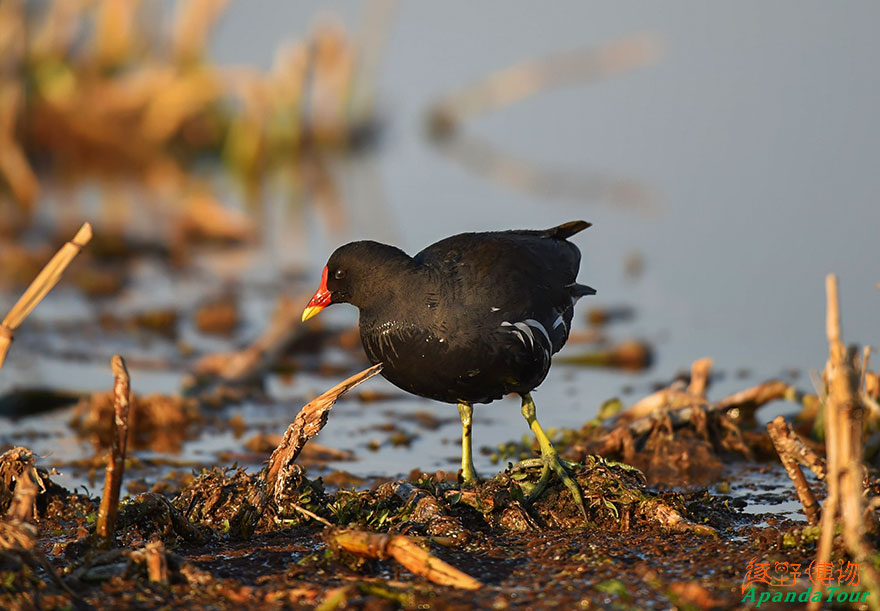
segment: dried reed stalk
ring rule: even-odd
[[[229,354],[209,355],[196,364],[195,371],[197,376],[211,377],[215,376],[226,382],[240,382],[256,376],[274,362],[278,355],[295,336],[302,322],[302,300],[292,299],[286,296],[282,296],[268,329],[250,345],[242,350]]]
[[[782,416],[778,417],[767,424],[768,431],[782,463],[794,485],[798,497],[803,506],[808,523],[812,526],[819,524],[819,506],[798,464],[799,460],[795,456],[796,450],[792,443],[795,435]]]
[[[131,403],[130,378],[122,357],[117,354],[111,359],[111,366],[114,376],[113,400],[114,404],[114,423],[107,463],[103,494],[100,505],[96,532],[99,539],[99,546],[110,548],[114,538],[121,486],[124,474],[130,407]]]
[[[756,409],[772,401],[785,399],[790,401],[798,399],[797,391],[791,385],[779,380],[771,380],[735,393],[719,401],[711,406],[711,411],[728,411],[732,409],[738,409],[748,412],[752,415]]]
[[[438,584],[462,589],[475,590],[482,587],[482,583],[445,562],[420,547],[411,539],[403,535],[394,535],[378,534],[361,531],[344,530],[333,533],[330,538],[330,543],[354,554],[379,559],[390,556],[410,571]]]
[[[66,268],[92,237],[92,227],[87,221],[82,226],[71,241],[67,242],[53,257],[45,266],[33,281],[0,324],[0,368],[2,368],[15,331],[36,306],[57,283]]]
[[[713,359],[707,357],[696,360],[692,363],[690,383],[687,390],[689,394],[701,397],[705,397],[712,365],[713,365]]]
[[[36,475],[36,468],[32,468],[24,471],[16,480],[15,490],[12,502],[7,512],[8,519],[19,522],[30,522],[34,516],[36,504],[36,499],[40,491],[40,488],[31,476],[32,470]]]
[[[208,38],[212,29],[221,16],[228,4],[228,0],[188,0],[190,1],[177,3],[173,24],[172,45],[174,60],[180,64],[185,64],[195,62],[202,58],[208,45]]]
[[[169,583],[167,558],[164,543],[160,540],[148,542],[144,549],[149,582],[164,585]]]
[[[687,409],[693,406],[708,406],[708,402],[705,397],[694,395],[681,389],[681,384],[674,384],[669,387],[662,389],[642,398],[619,414],[619,421],[624,422],[628,421],[633,422],[650,417],[664,410],[672,410]]]
[[[268,463],[262,473],[263,481],[274,486],[279,480],[279,472],[294,462],[306,443],[320,431],[326,424],[329,411],[341,395],[377,374],[381,371],[382,367],[381,363],[352,376],[315,398],[301,409],[294,421],[288,428],[281,442],[272,454]]]
[[[778,432],[782,433],[780,441],[786,454],[802,466],[811,470],[818,479],[824,481],[827,477],[827,468],[825,459],[812,450],[791,427],[788,423],[785,423],[785,429]],[[774,442],[778,450],[779,446]],[[778,417],[774,422],[782,417]],[[770,422],[768,426],[774,423]]]
[[[15,138],[15,127],[23,96],[22,89],[17,83],[0,82],[0,177],[4,178],[16,201],[28,210],[32,209],[34,203],[39,193],[39,182],[32,168],[22,147]]]
[[[841,339],[841,329],[837,277],[830,273],[826,278],[826,332],[829,344],[829,359],[826,365],[826,376],[828,392],[825,402],[825,432],[828,469],[828,494],[822,509],[821,529],[816,561],[819,566],[830,561],[837,517],[841,517],[844,542],[849,555],[860,565],[861,576],[870,592],[880,591],[880,576],[874,567],[872,558],[875,553],[866,541],[866,534],[862,461],[863,409],[858,390],[858,377],[848,358],[846,349]],[[880,609],[880,600],[868,600],[871,609]],[[820,605],[811,603],[809,608],[816,609]]]
[[[358,44],[359,52],[356,67],[352,81],[348,103],[349,122],[354,125],[361,125],[367,122],[374,113],[375,97],[375,88],[379,80],[379,69],[382,56],[390,38],[390,32],[397,6],[397,0],[369,0],[365,3],[362,21],[359,29]]]

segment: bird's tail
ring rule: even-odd
[[[544,237],[549,237],[559,239],[566,239],[590,227],[591,223],[581,220],[577,220],[575,221],[571,221],[546,230],[542,232]]]
[[[595,295],[597,291],[593,288],[589,286],[585,285],[577,284],[573,284],[570,288],[570,293],[575,301],[581,297],[591,295]]]

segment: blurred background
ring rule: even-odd
[[[56,288],[21,327],[0,377],[0,445],[26,444],[54,460],[70,484],[84,483],[101,446],[90,420],[90,394],[110,387],[109,357],[118,352],[127,357],[136,393],[192,394],[194,377],[216,374],[209,359],[250,346],[284,307],[301,310],[317,285],[325,260],[336,246],[355,239],[376,239],[413,253],[443,237],[465,231],[546,227],[581,217],[594,226],[574,239],[583,253],[580,281],[597,288],[597,297],[580,302],[577,331],[535,397],[545,426],[580,427],[611,396],[628,403],[667,383],[699,356],[715,359],[714,393],[722,394],[774,376],[811,390],[808,371],[825,365],[824,275],[840,275],[845,339],[878,346],[878,190],[880,80],[877,69],[879,5],[869,2],[698,3],[556,2],[550,10],[532,3],[264,2],[92,0],[0,2],[0,236],[0,303],[8,310],[50,255],[87,220],[96,235]],[[337,307],[289,335],[278,360],[258,372],[259,392],[197,404],[162,422],[179,437],[143,439],[138,451],[147,485],[169,464],[183,468],[231,461],[258,467],[270,445],[259,437],[281,433],[303,403],[365,365],[355,332],[355,308]],[[341,452],[327,463],[357,476],[456,468],[459,429],[454,408],[402,395],[382,380],[372,380],[354,400],[339,403],[319,441]],[[514,400],[507,400],[476,410],[477,469],[492,470],[498,445],[527,433]]]

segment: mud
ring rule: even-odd
[[[268,499],[259,476],[232,469],[206,470],[176,493],[144,492],[121,503],[115,549],[103,552],[93,545],[97,500],[56,487],[47,472],[35,467],[46,489],[37,496],[35,525],[39,531],[31,554],[43,554],[70,592],[48,579],[45,570],[2,552],[0,601],[6,606],[50,608],[90,605],[100,608],[179,606],[274,609],[287,607],[354,608],[570,608],[665,608],[689,605],[696,608],[728,608],[740,605],[742,580],[749,561],[755,557],[808,564],[815,553],[816,530],[779,512],[753,513],[745,508],[789,502],[793,494],[783,484],[770,491],[758,484],[726,494],[696,488],[662,492],[648,485],[643,474],[631,467],[588,455],[575,471],[587,501],[588,518],[585,522],[564,486],[555,481],[538,500],[528,502],[524,489],[538,480],[538,470],[509,468],[472,489],[426,473],[407,480],[387,481],[364,490],[327,491],[322,480],[300,475],[283,500]],[[481,582],[476,592],[436,585],[388,558],[365,558],[334,546],[334,535],[342,530],[406,535],[441,560]],[[6,512],[14,492],[15,480],[33,466],[33,456],[24,449],[4,455],[0,511]],[[729,477],[749,471],[742,463],[726,470]]]

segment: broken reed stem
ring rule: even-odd
[[[819,524],[819,506],[793,453],[792,442],[793,432],[782,416],[779,416],[767,425],[768,432],[787,473],[794,484],[797,495],[804,508],[808,523],[812,526]]]
[[[803,398],[794,387],[780,380],[771,380],[725,397],[711,406],[710,411],[729,411],[735,409],[739,409],[741,413],[737,415],[737,419],[752,418],[756,409],[772,401],[784,399],[788,401],[803,402]]]
[[[828,496],[823,506],[820,538],[815,562],[822,564],[830,561],[837,515],[841,516],[844,540],[848,553],[860,566],[861,575],[870,591],[880,591],[880,577],[873,565],[872,552],[865,538],[865,523],[862,454],[862,424],[863,408],[858,392],[858,380],[841,339],[841,329],[837,277],[830,273],[826,278],[826,332],[829,344],[829,358],[826,369],[828,391],[825,403],[826,451],[828,460]],[[868,602],[873,609],[880,609],[880,601],[874,600]],[[819,605],[811,603],[810,608],[815,609]]]
[[[705,357],[692,362],[690,383],[688,387],[687,392],[693,395],[701,397],[705,397],[713,361],[710,357]]]
[[[123,358],[117,354],[111,359],[111,366],[114,376],[113,398],[114,402],[114,423],[107,463],[103,494],[100,505],[96,532],[99,540],[99,545],[106,548],[110,547],[114,537],[122,481],[124,473],[131,399],[130,392],[130,377]]]
[[[680,389],[681,384],[677,383],[669,387],[662,389],[642,398],[619,414],[618,420],[624,422],[628,421],[634,422],[647,417],[652,417],[657,413],[665,410],[674,411],[695,406],[708,407],[708,402],[705,397],[693,395],[686,391]]]
[[[25,469],[16,480],[13,499],[7,511],[7,517],[13,521],[22,522],[30,522],[33,518],[36,505],[36,499],[40,491],[39,487],[32,478],[31,472],[36,470],[35,469]]]
[[[225,367],[220,372],[220,378],[225,381],[234,382],[241,381],[256,375],[274,362],[279,352],[291,341],[301,324],[301,300],[295,300],[283,295],[279,302],[278,308],[273,316],[270,326],[259,338],[246,348],[232,355]]]
[[[152,583],[156,583],[167,586],[169,582],[166,552],[164,544],[160,539],[147,543],[144,549],[145,560],[147,568],[148,580]]]
[[[4,362],[15,331],[36,306],[57,283],[68,266],[85,245],[90,241],[93,235],[91,225],[87,222],[82,225],[72,240],[63,245],[32,282],[0,324],[0,369]]]
[[[287,429],[281,442],[273,452],[261,475],[263,481],[273,486],[277,483],[278,477],[283,468],[293,463],[307,442],[319,432],[326,424],[329,411],[341,395],[380,372],[383,367],[380,363],[348,378],[314,399],[302,408],[291,425]]]
[[[475,590],[482,587],[482,583],[445,562],[420,547],[407,536],[397,535],[377,534],[363,531],[343,530],[331,534],[330,543],[354,554],[379,559],[390,556],[410,571],[438,584],[462,589]]]

